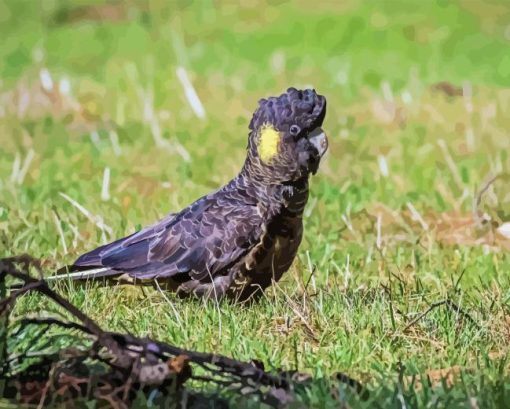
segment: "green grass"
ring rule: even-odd
[[[73,8],[64,9],[60,3],[4,1],[0,3],[0,235],[0,256],[27,253],[48,260],[48,268],[72,262],[76,256],[107,240],[125,235],[187,204],[232,178],[243,164],[249,118],[258,98],[282,92],[287,86],[313,86],[329,100],[325,127],[330,137],[330,152],[318,175],[313,178],[311,198],[305,219],[305,235],[297,261],[278,286],[269,290],[261,303],[249,307],[178,300],[169,294],[178,318],[160,293],[129,288],[61,288],[73,302],[107,328],[147,335],[192,349],[217,352],[241,359],[259,358],[269,367],[297,368],[322,378],[340,370],[369,384],[372,400],[362,403],[352,396],[351,407],[502,407],[510,398],[510,382],[506,357],[510,332],[510,242],[492,234],[495,227],[510,218],[508,179],[497,180],[483,196],[478,210],[492,217],[493,227],[473,225],[473,202],[490,176],[510,172],[510,107],[509,6],[506,1],[348,1],[318,8],[303,1],[262,4],[247,1],[240,7],[199,3],[150,1],[131,6],[126,19],[97,21],[74,18]],[[458,366],[464,370],[453,386],[445,384],[419,390],[409,385],[399,391],[397,379],[401,365],[405,376]],[[207,112],[206,120],[196,119],[175,73],[178,66],[185,67]],[[54,82],[70,81],[70,96],[61,99],[58,93],[44,94],[40,84],[40,70],[46,67]],[[476,325],[446,306],[438,307],[408,329],[408,324],[432,303],[449,297],[475,320]],[[432,87],[442,80],[471,91],[472,96],[450,97]],[[59,193],[67,194],[112,229],[104,232]],[[51,307],[37,297],[25,297],[16,314]],[[101,199],[104,168],[110,169],[109,199]],[[319,388],[306,399],[318,408],[327,394]],[[409,203],[418,211],[428,228],[412,218]],[[383,156],[388,164],[387,177],[378,162]]]

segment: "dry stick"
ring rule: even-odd
[[[81,331],[87,334],[92,335],[91,331],[86,327],[77,323],[73,322],[69,322],[61,321],[55,318],[41,318],[36,317],[32,318],[23,318],[15,322],[23,328],[29,325],[48,325],[48,326],[52,325],[60,327],[66,329],[72,329],[76,330]]]
[[[481,203],[481,200],[483,196],[494,182],[498,179],[505,175],[503,174],[498,174],[498,175],[491,177],[483,186],[478,192],[476,196],[475,207],[475,214],[479,215],[478,214],[478,210]]]
[[[119,334],[111,332],[105,332],[91,319],[48,287],[45,281],[36,280],[28,275],[15,270],[6,270],[7,273],[12,276],[28,283],[22,289],[14,291],[9,298],[15,299],[23,294],[33,291],[37,291],[47,296],[81,321],[86,327],[89,333],[97,337],[102,346],[107,346],[104,341],[112,341],[116,344],[115,338],[120,337],[124,339],[127,343],[136,344],[142,346],[147,350],[151,350],[148,346],[148,344],[156,345],[161,353],[154,352],[162,357],[162,353],[167,353],[174,356],[181,355],[187,355],[191,361],[203,367],[208,370],[213,370],[211,366],[217,367],[216,371],[227,373],[240,379],[249,378],[265,385],[276,385],[287,386],[287,382],[279,376],[270,374],[253,366],[252,364],[234,360],[225,356],[208,353],[202,353],[188,350],[148,339],[143,339],[127,334]],[[6,304],[3,301],[1,305]]]
[[[207,370],[214,371],[211,366],[217,367],[216,371],[228,373],[239,378],[247,377],[266,385],[281,385],[287,383],[280,377],[266,372],[257,368],[250,363],[235,360],[225,356],[188,350],[164,343],[148,339],[139,338],[135,336],[128,334],[106,333],[112,336],[120,336],[124,338],[126,344],[137,345],[163,358],[168,354],[173,356],[184,355],[188,356],[191,362],[201,366]]]
[[[481,328],[479,324],[466,312],[459,306],[449,299],[445,300],[448,307],[449,307],[457,313],[462,316],[466,319],[472,324],[479,329]]]
[[[426,310],[413,320],[404,328],[403,332],[407,331],[407,330],[418,322],[431,312],[434,309],[442,305],[446,305],[457,313],[461,315],[469,321],[478,328],[480,328],[479,324],[467,313],[461,309],[458,305],[454,303],[449,299],[438,301],[431,304]]]
[[[482,218],[480,213],[481,213],[479,208],[480,208],[481,201],[483,196],[494,182],[499,178],[501,177],[501,175],[497,175],[490,178],[477,193],[474,207],[473,212],[473,214],[476,220],[478,225],[482,225]]]
[[[479,225],[481,224],[480,204],[483,196],[494,182],[499,179],[506,178],[510,177],[510,173],[501,173],[494,176],[489,179],[478,192],[476,196],[475,205],[473,211],[473,213]]]
[[[185,355],[189,358],[190,362],[200,366],[218,376],[231,376],[243,384],[253,386],[253,382],[259,385],[264,385],[285,388],[289,388],[289,382],[284,373],[271,374],[249,363],[239,361],[220,355],[191,351],[146,338],[140,338],[130,335],[104,331],[91,319],[48,287],[47,283],[43,280],[36,280],[14,268],[13,261],[0,260],[0,273],[8,274],[25,282],[25,286],[12,294],[12,302],[21,295],[33,291],[37,291],[50,298],[82,322],[86,328],[81,328],[79,324],[55,323],[57,325],[70,325],[91,335],[95,336],[97,347],[107,348],[113,352],[133,351],[140,357],[143,352],[152,354],[163,360],[168,359],[168,355],[174,356]],[[34,264],[33,259],[26,257],[13,260],[26,265]],[[114,362],[106,362],[111,367],[115,367]],[[45,323],[49,324],[54,323],[47,319]],[[255,390],[254,393],[264,393],[260,390]],[[99,355],[95,359],[102,359]],[[4,299],[1,304],[6,304]]]
[[[407,331],[408,329],[414,325],[428,314],[434,309],[442,305],[446,304],[447,300],[444,300],[433,303],[426,310],[413,320],[404,328],[403,332]]]
[[[35,290],[45,295],[73,315],[80,321],[95,335],[99,337],[104,334],[104,331],[90,318],[76,307],[48,287],[47,283],[42,280],[39,281],[25,274],[15,271],[8,271],[9,275],[29,283],[20,290],[16,290],[11,296],[18,297],[20,293],[24,293]],[[32,287],[27,290],[28,286]]]

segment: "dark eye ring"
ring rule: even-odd
[[[291,125],[290,130],[290,134],[294,136],[298,135],[300,133],[301,129],[299,126],[294,124],[295,125]]]

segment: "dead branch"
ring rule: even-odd
[[[244,396],[257,396],[262,401],[279,406],[294,399],[295,386],[310,381],[310,376],[299,377],[295,371],[266,372],[263,367],[252,362],[244,362],[220,355],[189,350],[147,338],[141,338],[128,333],[104,331],[97,323],[60,295],[50,288],[43,278],[40,263],[28,256],[0,259],[0,289],[4,288],[0,302],[0,320],[5,323],[3,338],[0,330],[0,348],[4,349],[0,366],[0,398],[6,398],[18,403],[44,405],[51,403],[73,402],[77,399],[96,399],[115,407],[127,408],[140,392],[145,393],[157,391],[162,395],[178,399],[185,391],[185,384],[188,379],[213,384],[230,393],[238,393]],[[72,321],[64,320],[59,317],[24,317],[12,323],[7,322],[9,315],[19,298],[29,293],[38,293],[51,300],[72,316]],[[18,347],[22,351],[8,357],[7,340],[11,343],[19,339],[25,339],[25,345]],[[62,331],[72,334],[72,346],[59,349],[55,340],[65,335]],[[23,283],[16,289],[5,295],[5,280],[8,276]],[[337,376],[337,380],[359,390],[361,385],[347,376]],[[36,279],[27,274],[31,266],[36,268],[41,278]],[[193,375],[194,367],[200,367],[205,374]],[[33,340],[26,345],[26,338]]]
[[[421,320],[426,316],[433,310],[438,307],[445,305],[458,314],[469,321],[472,324],[478,328],[480,328],[479,324],[466,312],[463,309],[448,298],[443,300],[432,303],[425,311],[420,314],[407,325],[402,331],[405,332]]]

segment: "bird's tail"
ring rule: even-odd
[[[100,278],[110,277],[120,275],[119,271],[112,269],[108,267],[100,266],[95,267],[93,266],[82,267],[80,266],[73,265],[71,266],[66,266],[59,269],[55,275],[47,277],[44,279],[49,282],[54,281],[59,281],[67,279],[75,281],[92,280]]]
[[[103,280],[106,282],[118,277],[123,273],[112,269],[108,267],[82,267],[73,265],[71,266],[65,266],[59,269],[55,275],[44,277],[44,280],[49,283],[55,282],[76,281],[85,282],[90,280],[99,281]],[[7,287],[11,290],[20,289],[23,285],[23,283],[13,283]]]

